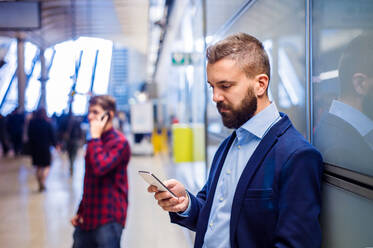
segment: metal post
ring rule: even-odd
[[[91,81],[90,89],[89,93],[93,93],[93,89],[95,77],[96,72],[97,62],[98,58],[99,50],[96,50],[95,60],[94,63],[92,72]]]
[[[312,145],[313,139],[313,135],[312,131],[313,127],[313,116],[312,95],[313,97],[312,88],[312,1],[308,0],[306,2],[306,31],[305,36],[306,46],[306,93],[306,112],[307,134],[307,138]]]
[[[38,105],[38,108],[41,107],[47,108],[46,97],[46,84],[49,79],[49,72],[52,66],[54,59],[54,57],[56,52],[54,49],[50,60],[49,64],[47,67],[45,60],[45,53],[44,55],[45,50],[39,55],[43,57],[44,62],[41,62],[41,76],[39,79],[41,83],[41,94]],[[44,65],[44,70],[43,67],[43,63]],[[45,70],[45,72],[42,71]]]
[[[69,115],[73,114],[72,113],[72,106],[73,104],[76,87],[78,76],[81,64],[81,62],[83,54],[83,50],[81,50],[80,53],[79,59],[75,64],[75,73],[72,77],[73,81],[73,83],[69,97]]]
[[[41,48],[40,51],[40,62],[41,68],[40,77],[41,89],[40,96],[39,107],[46,108],[46,83],[48,79],[47,76],[47,71],[45,57],[45,53],[44,55],[45,50]]]
[[[208,124],[208,115],[207,111],[208,105],[208,95],[207,78],[206,65],[205,58],[203,62],[204,70],[204,91],[205,95],[204,100],[204,124],[205,144],[205,167],[206,165],[205,175],[206,179],[208,176],[209,167],[208,152],[208,128],[207,130]],[[206,40],[207,34],[207,18],[206,1],[208,0],[201,0],[202,2],[202,22],[203,28],[202,26],[204,50],[205,52],[207,48]]]
[[[25,108],[25,96],[26,80],[25,67],[24,69],[25,59],[24,55],[25,51],[25,42],[23,38],[17,38],[17,69],[18,89],[18,103],[19,111],[23,112]]]

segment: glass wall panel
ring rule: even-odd
[[[222,37],[214,37],[214,39],[219,40],[231,34],[239,32],[244,32],[253,35],[262,41],[270,57],[271,69],[271,77],[269,93],[270,99],[275,101],[279,111],[284,112],[288,115],[297,129],[306,137],[306,103],[305,42],[305,1],[290,0],[278,1],[262,0],[256,2],[235,21],[225,34],[221,34]],[[227,130],[222,124],[220,116],[216,109],[215,104],[211,98],[213,92],[208,92],[209,99],[208,104],[209,139],[208,140],[210,158],[221,139],[231,133],[231,130]],[[219,16],[217,11],[215,18]]]
[[[306,97],[305,48],[305,1],[290,0],[280,1],[263,0],[257,2],[240,18],[232,26],[228,33],[245,32],[254,36],[262,41],[270,57],[272,69],[271,71],[270,94],[271,100],[275,101],[279,110],[288,114],[296,128],[306,137],[306,111],[305,102]]]
[[[158,61],[154,80],[157,84],[158,102],[161,106],[157,110],[165,123],[160,122],[156,124],[160,126],[163,124],[169,128],[170,147],[172,159],[171,163],[178,165],[171,167],[167,174],[171,178],[175,178],[184,183],[191,192],[196,193],[201,189],[205,181],[205,146],[204,123],[205,90],[204,49],[205,47],[202,27],[202,0],[194,1],[175,1],[171,15],[168,23],[169,27],[162,43],[161,53]]]
[[[373,201],[359,196],[328,184],[324,184],[323,189],[322,221],[321,221],[323,236],[323,240],[322,247],[327,248],[331,248],[336,247],[340,248],[363,247],[371,247],[373,243],[372,227],[373,219]]]
[[[214,35],[223,25],[230,18],[234,15],[234,13],[238,11],[242,5],[246,2],[249,2],[246,0],[233,0],[229,1],[221,0],[208,0],[206,1],[207,27],[207,37]]]
[[[313,36],[312,40],[313,60],[313,76],[312,80],[314,109],[314,143],[322,153],[325,162],[369,175],[373,175],[373,69],[373,14],[373,2],[362,0],[351,1],[329,0],[315,0],[313,8]]]
[[[14,103],[7,102],[8,98],[4,98],[6,94],[10,95],[7,92],[10,83],[13,76],[16,72],[17,66],[17,44],[16,40],[12,39],[8,39],[2,38],[1,45],[6,47],[4,60],[5,64],[1,67],[0,72],[0,102],[4,101],[3,105],[0,112],[2,115],[6,115],[14,109],[17,104],[17,99],[18,98],[14,99]],[[16,77],[12,84],[17,84]],[[13,87],[13,88],[16,90],[16,87]]]

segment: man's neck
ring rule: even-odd
[[[260,112],[270,105],[271,103],[268,98],[269,97],[266,97],[262,99],[258,99],[257,104],[257,109],[254,115],[258,114]]]
[[[351,106],[352,107],[360,111],[362,110],[362,102],[361,98],[353,96],[342,96],[338,99],[339,101]]]
[[[113,124],[110,120],[106,125],[103,131],[104,132],[105,132],[113,128]]]

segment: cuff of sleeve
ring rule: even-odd
[[[187,209],[183,212],[176,213],[180,216],[183,217],[189,217],[189,215],[191,208],[191,201],[189,196],[189,192],[187,191],[186,191],[188,199],[189,199],[189,201]]]

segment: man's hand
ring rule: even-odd
[[[152,193],[154,192],[155,193],[154,198],[158,201],[158,205],[164,209],[165,211],[174,212],[184,212],[187,208],[189,204],[189,198],[186,192],[184,185],[177,181],[178,180],[171,179],[164,182],[163,182],[167,188],[171,190],[177,197],[177,198],[173,197],[168,191],[158,191],[157,187],[153,186],[152,185],[148,187],[148,192]]]
[[[101,117],[97,117],[97,118],[90,121],[90,133],[92,138],[100,138],[104,130],[108,120],[109,116],[110,115],[105,115],[103,119],[101,121]]]
[[[71,223],[74,227],[78,225],[78,224],[82,224],[83,222],[83,218],[81,216],[77,215],[76,215],[71,219]]]

